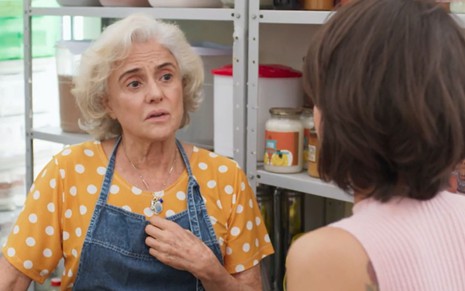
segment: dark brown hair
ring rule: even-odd
[[[461,28],[446,11],[430,1],[414,0],[355,0],[341,7],[321,28],[308,51],[304,67],[304,85],[308,94],[321,112],[319,173],[323,180],[333,181],[344,190],[354,189],[383,202],[396,195],[422,200],[430,199],[447,186],[450,173],[457,162],[465,157],[465,37]]]

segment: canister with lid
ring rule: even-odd
[[[278,107],[274,107],[269,110],[271,117],[265,122],[265,142],[264,165],[264,170],[279,173],[294,173],[302,171],[302,155],[303,133],[303,127],[299,117],[303,108]]]
[[[258,77],[257,116],[256,130],[257,134],[257,148],[256,153],[258,161],[263,161],[264,154],[265,124],[269,117],[269,109],[273,107],[298,107],[302,106],[302,99],[304,95],[302,83],[302,73],[299,71],[287,66],[274,64],[260,64],[258,70]],[[214,146],[215,152],[226,156],[233,157],[234,153],[233,146],[234,142],[233,135],[234,131],[233,124],[233,116],[231,108],[235,108],[233,89],[233,65],[228,65],[212,70],[214,77],[214,126]]]

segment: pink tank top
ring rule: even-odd
[[[373,199],[366,199],[359,202],[354,206],[352,216],[329,225],[347,231],[357,238],[367,253],[374,267],[377,277],[380,291],[436,291],[440,290],[455,291],[465,291],[465,196],[446,192],[442,192],[432,199],[427,201],[419,201],[407,198],[396,198],[384,204]]]

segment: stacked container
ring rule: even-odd
[[[303,90],[301,81],[302,73],[287,66],[279,65],[268,65],[264,64],[259,66],[258,94],[257,125],[257,157],[258,161],[263,161],[264,157],[265,141],[265,124],[269,117],[269,109],[273,107],[301,107],[303,98]],[[232,65],[228,65],[212,70],[214,77],[214,146],[215,152],[226,156],[233,157],[233,110],[234,106],[233,85],[233,69]]]

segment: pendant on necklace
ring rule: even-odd
[[[164,191],[160,191],[158,192],[154,192],[153,194],[153,198],[151,201],[150,209],[155,213],[153,214],[160,214],[163,210],[163,200],[162,198],[164,194]]]

